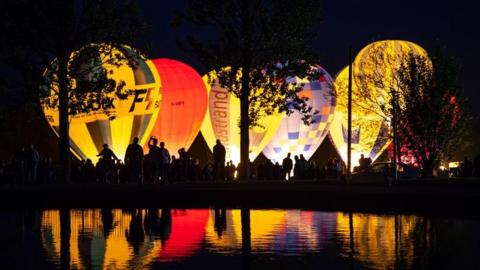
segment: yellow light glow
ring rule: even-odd
[[[123,158],[127,147],[135,137],[139,137],[141,145],[145,144],[156,120],[158,114],[161,97],[160,89],[161,85],[159,76],[153,63],[149,60],[140,59],[137,67],[133,70],[126,62],[118,66],[109,62],[116,55],[125,55],[124,51],[130,49],[126,47],[121,50],[115,48],[111,54],[98,56],[101,60],[101,68],[107,71],[107,77],[118,83],[122,81],[126,84],[123,88],[134,92],[125,99],[119,99],[113,92],[105,95],[113,100],[113,108],[100,109],[70,116],[70,139],[71,151],[78,157],[82,159],[91,159],[94,163],[97,159],[96,155],[102,150],[102,146],[105,142],[121,160]],[[59,118],[58,107],[50,108],[43,106],[44,114],[54,131],[58,136]],[[53,82],[50,86],[50,98],[54,97],[53,93],[58,91],[58,85]],[[77,52],[71,54],[71,59]]]
[[[396,40],[385,40],[371,43],[362,49],[356,57],[353,63],[353,70],[354,76],[353,78],[360,89],[369,95],[380,104],[390,104],[391,100],[391,96],[390,92],[392,89],[397,90],[397,73],[401,65],[407,61],[410,54],[427,57],[427,52],[417,44],[408,41]]]
[[[224,88],[222,88],[216,79],[216,73],[213,71],[203,77],[203,79],[206,85],[209,98],[206,116],[202,124],[201,131],[210,149],[212,149],[218,138],[226,148],[226,161],[232,160],[237,166],[240,161],[240,130],[239,126],[240,116],[240,99],[233,94],[231,94]],[[250,140],[250,152],[249,157],[252,162],[269,142],[276,132],[283,119],[283,115],[277,113],[261,118],[258,123],[260,125],[249,130]],[[215,81],[213,85],[210,85],[209,76],[211,81]]]
[[[399,216],[397,219],[397,237],[395,229],[395,216],[382,216],[358,214],[353,214],[352,220],[353,230],[353,239],[355,255],[360,261],[371,265],[376,269],[390,269],[395,267],[397,259],[395,252],[395,244],[396,240],[402,251],[402,258],[404,258],[405,268],[411,268],[414,257],[414,249],[415,227],[420,222],[419,218],[412,216]],[[340,233],[339,238],[343,243],[344,249],[350,250],[350,223],[349,214],[337,213],[337,227],[336,231]]]
[[[359,161],[361,154],[374,160],[384,151],[390,142],[388,135],[388,124],[381,115],[372,110],[372,106],[369,101],[361,98],[360,90],[357,85],[353,82],[352,90],[352,168],[359,165]],[[337,95],[337,103],[334,115],[334,121],[330,127],[329,134],[343,161],[347,162],[347,142],[348,112],[348,67],[342,70],[337,76],[334,83]]]
[[[454,168],[458,168],[460,166],[460,162],[458,161],[453,161],[455,162],[450,162],[449,161],[448,166],[450,169]]]
[[[253,250],[266,248],[270,243],[274,235],[278,234],[286,222],[286,217],[287,211],[283,210],[250,210],[251,243],[251,247]],[[209,221],[206,230],[206,240],[216,247],[227,248],[233,250],[242,246],[241,210],[229,210],[227,213],[227,231],[220,236],[214,231],[214,213],[211,212]]]
[[[112,210],[114,227],[106,239],[103,232],[102,218],[99,210],[71,210],[70,213],[70,267],[73,269],[88,269],[92,267],[96,269],[137,269],[149,264],[155,259],[159,251],[161,245],[159,240],[145,241],[139,244],[139,249],[138,254],[134,254],[132,248],[126,240],[125,234],[129,232],[130,227],[131,215],[123,212],[122,210]],[[41,229],[42,242],[44,249],[51,260],[60,262],[60,210],[47,210],[42,213]]]

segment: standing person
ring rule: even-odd
[[[128,175],[128,181],[133,182],[141,182],[142,170],[143,165],[142,164],[144,155],[143,148],[138,144],[139,138],[135,136],[132,143],[127,147],[125,155],[125,164]]]
[[[341,179],[342,179],[343,175],[343,166],[342,161],[338,159],[334,159],[335,169],[335,174],[336,178]]]
[[[232,181],[235,179],[235,172],[236,168],[231,159],[227,164],[226,170],[227,172],[227,180]]]
[[[225,163],[226,151],[225,147],[221,144],[220,140],[217,139],[216,144],[213,148],[214,168],[215,173],[214,171],[215,180],[224,180],[225,178],[225,172],[224,174],[225,168]]]
[[[18,184],[24,184],[25,180],[26,172],[25,174],[26,162],[26,156],[25,147],[23,146],[17,151],[16,152],[14,158],[15,178],[15,182]]]
[[[116,169],[115,162],[113,161],[118,161],[120,160],[109,147],[108,144],[103,144],[103,150],[96,156],[101,156],[104,168],[105,176],[105,181],[108,183],[112,180],[116,173],[115,174]]]
[[[162,183],[167,184],[169,180],[170,164],[171,161],[169,152],[165,147],[165,143],[161,141],[159,151],[161,164],[160,162],[160,176]]]
[[[148,180],[152,183],[156,183],[158,180],[160,173],[160,166],[161,160],[160,149],[157,145],[159,141],[154,137],[156,136],[151,136],[151,137],[148,143],[149,150],[149,154],[151,169],[151,178]]]
[[[293,167],[293,162],[291,158],[290,159],[291,153],[289,153],[288,152],[287,157],[284,158],[282,162],[283,175],[283,179],[286,180],[290,180],[291,178],[290,174]]]
[[[37,172],[39,160],[40,159],[38,151],[35,149],[33,144],[32,143],[25,153],[26,155],[26,168],[27,182],[30,183],[34,183],[37,179]]]

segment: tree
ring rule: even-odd
[[[75,65],[70,66],[69,62],[72,54],[87,45],[93,43],[110,44],[104,48],[116,48],[115,44],[129,44],[147,29],[134,0],[123,0],[119,1],[111,0],[27,0],[17,1],[9,0],[2,3],[2,32],[7,38],[1,48],[2,62],[12,64],[20,70],[28,69],[31,74],[35,74],[33,78],[28,78],[28,82],[33,84],[27,87],[32,90],[34,98],[38,92],[38,86],[42,80],[42,70],[51,65],[53,59],[56,59],[58,94],[58,103],[60,120],[59,135],[59,159],[62,177],[64,181],[69,182],[70,176],[69,131],[69,97],[70,83],[69,74],[75,73]],[[88,57],[89,53],[79,54],[79,57]],[[85,58],[78,61],[79,63],[86,62]],[[24,65],[18,68],[18,63]],[[104,83],[105,79],[98,82]]]
[[[240,151],[241,170],[240,177],[246,180],[249,176],[249,128],[258,125],[258,121],[262,116],[277,112],[292,113],[295,109],[304,115],[304,120],[307,124],[315,113],[306,103],[306,98],[300,98],[297,94],[303,85],[290,83],[287,78],[296,76],[302,78],[312,79],[319,74],[309,65],[318,63],[316,55],[309,45],[315,37],[315,27],[320,23],[320,2],[316,0],[285,1],[281,0],[233,0],[229,1],[207,0],[190,0],[185,10],[179,13],[174,23],[178,25],[188,23],[194,26],[203,27],[215,36],[212,41],[205,41],[205,37],[188,35],[185,42],[180,42],[181,47],[189,50],[195,54],[207,69],[215,71],[220,85],[239,98],[241,115],[239,120],[241,142]]]
[[[466,133],[470,117],[465,108],[465,99],[463,95],[463,89],[459,82],[460,67],[454,59],[446,56],[444,52],[438,52],[431,57],[431,61],[425,56],[410,54],[406,60],[400,67],[397,73],[397,82],[398,88],[393,92],[392,113],[396,115],[398,126],[398,139],[402,146],[410,150],[421,165],[423,169],[422,177],[432,177],[434,169],[438,166],[440,161],[450,158],[453,152],[459,148]]]

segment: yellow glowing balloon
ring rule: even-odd
[[[159,76],[154,65],[150,60],[136,59],[137,65],[134,70],[124,61],[119,65],[113,64],[111,60],[115,57],[127,57],[132,50],[125,46],[120,49],[114,48],[112,54],[99,53],[97,58],[93,59],[88,65],[92,70],[99,69],[106,70],[107,78],[115,81],[117,85],[121,82],[126,83],[123,89],[131,91],[127,98],[119,98],[114,91],[106,94],[108,102],[102,103],[94,102],[88,105],[90,110],[86,112],[78,109],[75,114],[70,116],[70,142],[71,150],[78,158],[85,159],[97,160],[96,155],[103,149],[102,144],[107,144],[119,158],[123,159],[127,146],[131,143],[134,137],[138,137],[143,146],[155,123],[158,114],[161,97],[160,91],[161,85]],[[58,85],[53,79],[48,90],[50,95],[42,99],[43,110],[47,120],[58,136],[59,120],[58,106],[47,106],[45,100],[55,98],[55,94],[58,90]],[[53,71],[47,70],[44,77],[57,76]],[[77,82],[72,78],[72,84]]]
[[[221,87],[216,78],[216,73],[213,71],[203,77],[205,83],[207,87],[208,99],[208,103],[206,116],[202,124],[201,131],[210,149],[212,149],[218,138],[226,148],[226,161],[232,160],[237,165],[240,161],[240,130],[239,126],[240,116],[240,100],[234,94],[230,94],[227,89]],[[276,132],[283,119],[283,115],[279,113],[274,114],[261,118],[258,123],[259,125],[249,130],[250,145],[250,152],[249,157],[252,162],[269,142]],[[210,82],[215,82],[211,86]]]
[[[391,95],[390,91],[397,88],[395,78],[401,64],[408,60],[410,54],[427,57],[427,53],[423,48],[416,44],[408,41],[396,40],[385,40],[371,43],[362,49],[355,58],[353,65],[354,80],[358,87],[367,93],[380,104],[389,104]]]
[[[389,127],[384,118],[372,109],[373,107],[368,100],[364,99],[360,96],[359,87],[353,82],[352,90],[352,168],[359,165],[358,161],[361,154],[374,160],[383,152],[390,142],[389,133]],[[329,130],[329,135],[341,157],[346,163],[347,159],[347,143],[348,109],[347,105],[348,99],[348,67],[342,70],[336,78],[334,83],[337,95],[336,99],[337,103],[334,115],[334,120]]]

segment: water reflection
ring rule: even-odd
[[[448,228],[444,223],[420,216],[356,214],[295,210],[205,209],[119,209],[49,210],[22,216],[17,222],[22,224],[22,228],[39,228],[29,235],[39,235],[41,246],[47,260],[60,269],[153,269],[192,262],[206,263],[203,258],[228,258],[240,268],[261,268],[274,261],[288,261],[292,258],[302,258],[302,264],[321,266],[326,265],[340,268],[395,269],[407,269],[430,268],[438,258],[433,255],[443,251],[441,238],[453,242],[447,231],[439,231],[439,228]],[[480,251],[478,232],[476,238],[468,239],[474,243],[467,245],[472,253]],[[462,258],[468,257],[464,250]],[[297,266],[298,262],[294,261],[292,266]],[[470,231],[475,226],[469,224]],[[457,229],[461,227],[457,221]]]
[[[377,269],[384,269],[393,268],[401,263],[404,268],[411,268],[413,263],[414,253],[415,234],[416,230],[423,225],[422,219],[415,216],[384,216],[360,214],[353,214],[337,213],[337,231],[339,234],[339,238],[343,243],[345,253],[353,251],[354,257],[365,264]],[[425,241],[429,241],[428,237]]]

